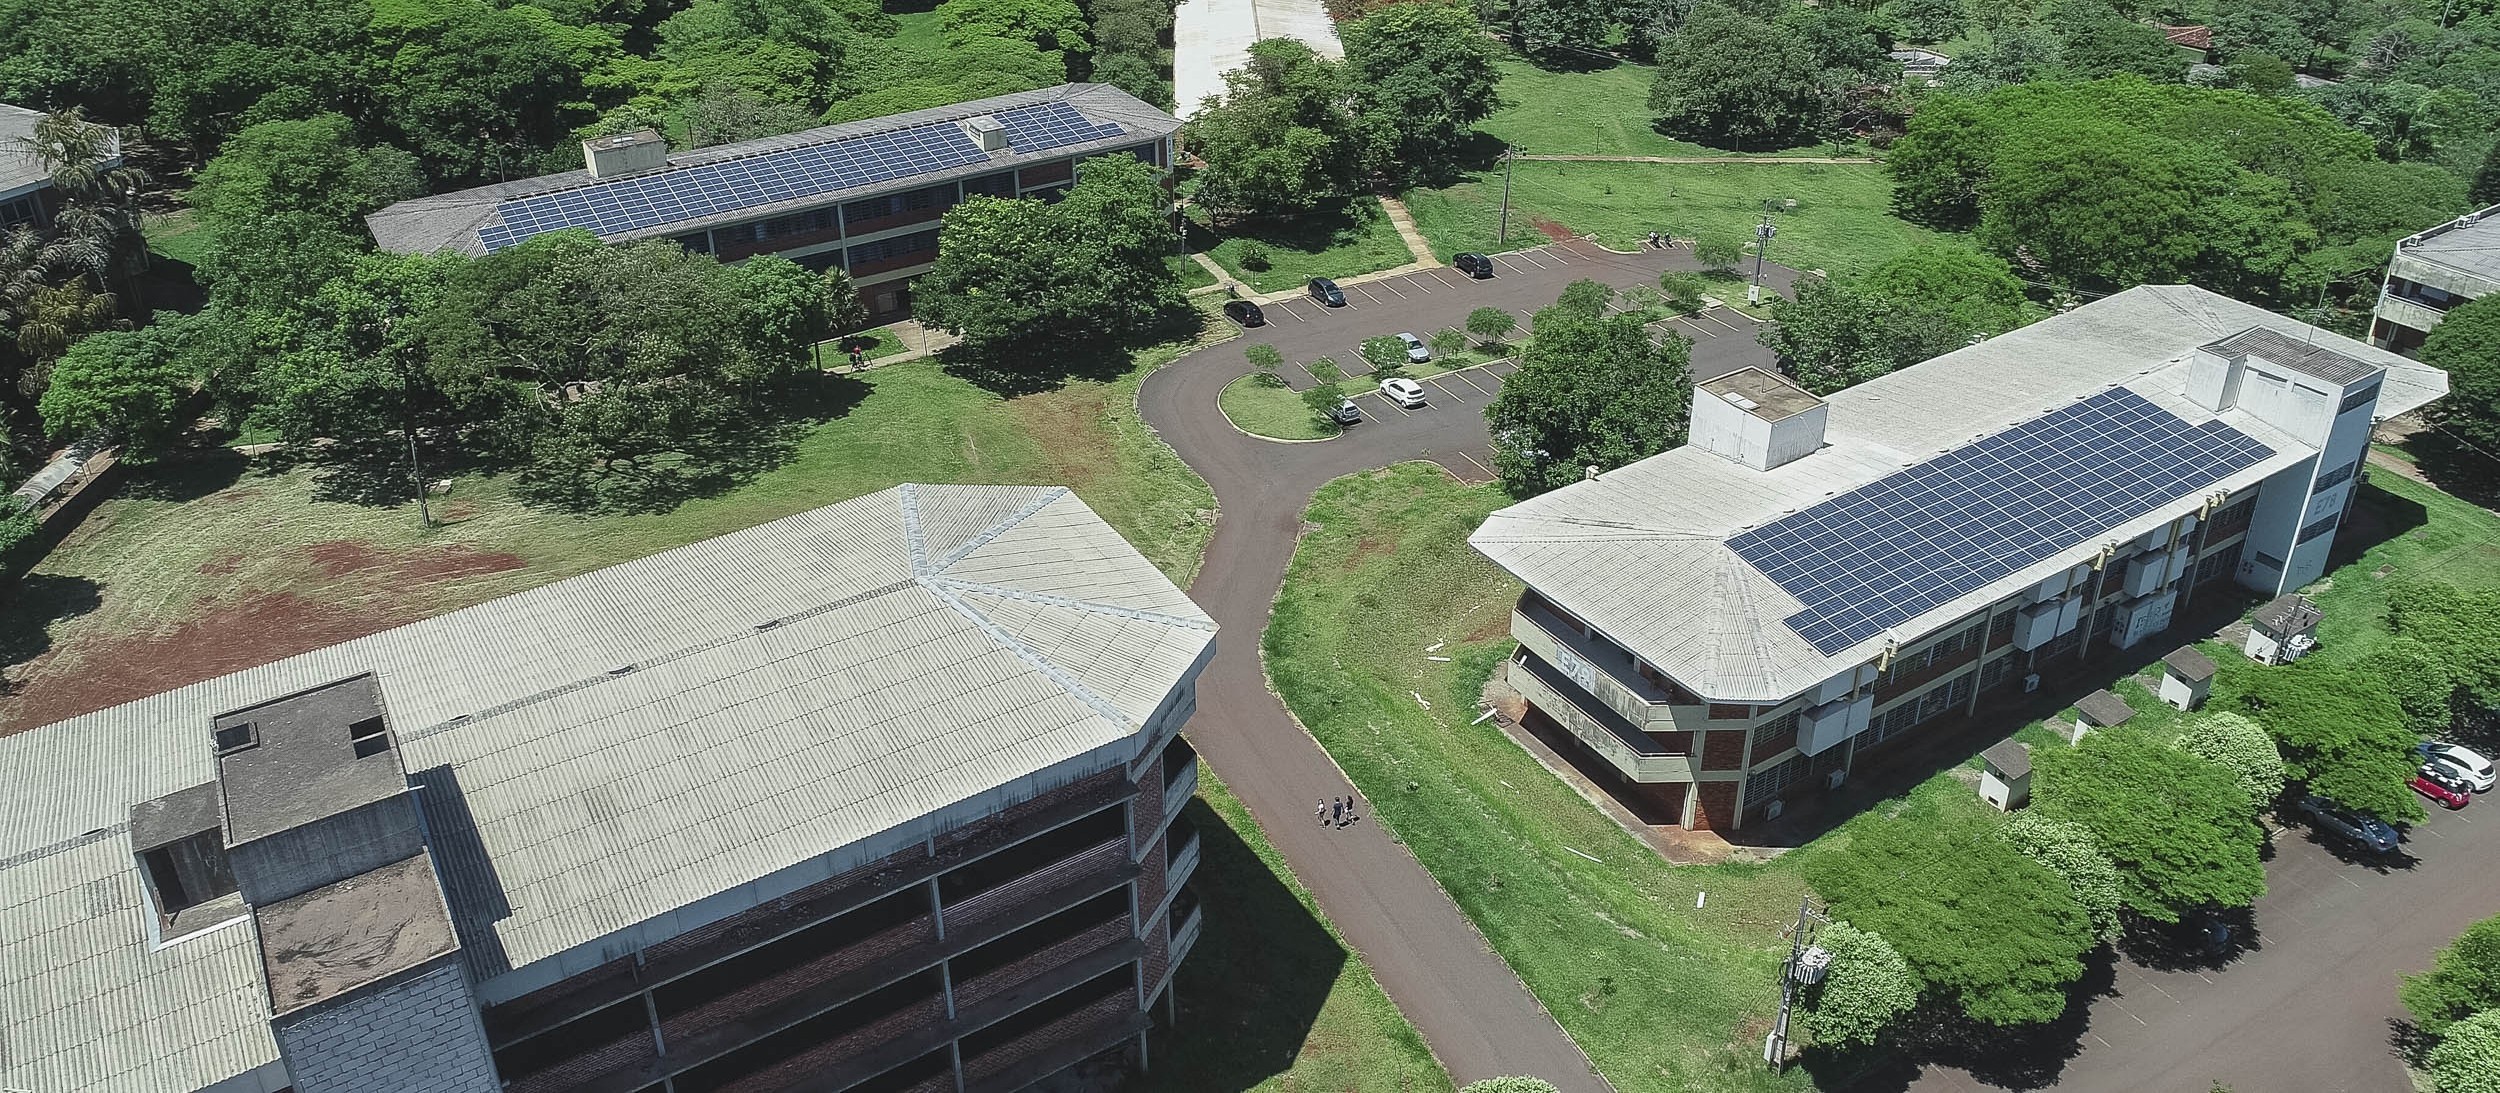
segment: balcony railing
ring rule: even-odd
[[[2422,301],[2383,292],[2373,312],[2380,319],[2415,330],[2428,330],[2438,325],[2445,317],[2444,309]]]
[[[1166,771],[1166,783],[1163,799],[1163,816],[1168,820],[1179,815],[1198,786],[1198,762],[1195,755],[1191,754],[1175,776],[1173,772]]]
[[[1202,853],[1202,839],[1193,828],[1186,831],[1186,840],[1172,856],[1166,870],[1165,883],[1167,891],[1175,891],[1189,879],[1200,861]],[[1174,833],[1178,837],[1184,829],[1176,826]]]
[[[1179,966],[1202,932],[1204,919],[1200,905],[1193,903],[1185,909],[1185,917],[1173,923],[1168,960],[1171,966]]]
[[[946,905],[942,913],[949,938],[960,932],[976,932],[998,920],[1028,913],[1031,900],[1040,892],[1066,886],[1072,889],[1100,884],[1103,888],[1134,873],[1127,851],[1127,837],[1123,835],[957,902]]]
[[[1557,666],[1576,661],[1591,668],[1584,690],[1621,717],[1649,732],[1681,732],[1704,728],[1710,719],[1707,706],[1694,701],[1692,696],[1640,677],[1632,657],[1609,642],[1580,635],[1568,622],[1543,609],[1514,610],[1512,635],[1547,664]]]
[[[1514,661],[1510,681],[1538,709],[1549,716],[1633,781],[1648,783],[1690,782],[1694,779],[1691,755],[1668,750],[1603,704],[1589,703],[1586,692],[1533,654]]]

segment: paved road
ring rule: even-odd
[[[1480,409],[1489,392],[1406,416],[1382,415],[1334,440],[1296,445],[1254,440],[1233,430],[1216,407],[1222,385],[1249,370],[1242,347],[1267,341],[1295,362],[1329,354],[1345,362],[1362,337],[1458,325],[1470,309],[1490,303],[1522,314],[1551,302],[1569,281],[1587,276],[1619,285],[1653,282],[1662,269],[1692,266],[1684,251],[1621,255],[1576,242],[1503,258],[1502,275],[1477,282],[1446,270],[1362,286],[1345,309],[1271,305],[1269,326],[1166,365],[1145,382],[1138,398],[1143,416],[1214,488],[1221,517],[1191,595],[1229,634],[1199,684],[1200,705],[1189,731],[1195,747],[1245,802],[1296,872],[1459,1083],[1505,1074],[1536,1074],[1573,1093],[1608,1090],[1586,1059],[1415,860],[1373,822],[1330,831],[1310,819],[1312,801],[1350,788],[1330,758],[1290,717],[1268,687],[1257,649],[1309,500],[1319,486],[1338,476],[1413,458],[1433,459],[1468,480],[1488,477],[1466,454],[1488,444]],[[1726,335],[1730,354],[1753,345],[1750,332]]]
[[[2396,997],[2399,972],[2427,969],[2436,950],[2500,905],[2500,795],[2453,813],[2438,814],[2409,834],[2410,868],[2386,868],[2344,860],[2297,827],[2277,836],[2266,898],[2254,907],[2257,947],[2219,969],[2164,971],[2121,962],[2112,993],[2095,1000],[2078,1052],[2053,1079],[2054,1089],[2089,1092],[2150,1090],[2202,1093],[2217,1078],[2242,1092],[2405,1093],[2412,1088],[2390,1042],[2391,1022],[2405,1015]],[[1922,1093],[2001,1089],[1961,1071],[1931,1067],[1910,1086]]]

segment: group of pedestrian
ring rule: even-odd
[[[1324,827],[1342,828],[1357,821],[1357,801],[1352,795],[1321,799],[1315,808],[1315,818]]]
[[[1647,236],[1647,246],[1651,249],[1666,249],[1672,246],[1673,241],[1670,233],[1664,233],[1657,231],[1650,231]]]

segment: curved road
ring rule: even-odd
[[[1521,314],[1550,303],[1569,281],[1591,277],[1620,286],[1654,282],[1661,270],[1694,267],[1684,251],[1619,254],[1574,241],[1505,258],[1501,277],[1473,282],[1444,269],[1371,284],[1344,309],[1269,306],[1271,324],[1164,366],[1144,382],[1138,399],[1142,416],[1213,487],[1220,513],[1215,533],[1190,594],[1230,634],[1201,678],[1191,741],[1249,807],[1269,837],[1459,1084],[1505,1074],[1533,1074],[1574,1093],[1598,1093],[1611,1089],[1427,872],[1376,823],[1326,830],[1310,820],[1310,802],[1351,788],[1332,760],[1268,689],[1258,644],[1297,541],[1304,509],[1319,486],[1340,476],[1415,458],[1433,459],[1468,480],[1487,476],[1462,453],[1482,454],[1489,442],[1478,406],[1446,406],[1401,416],[1373,402],[1374,419],[1327,443],[1284,444],[1251,439],[1234,430],[1216,407],[1222,385],[1248,370],[1241,349],[1264,341],[1295,361],[1344,352],[1363,337],[1460,325],[1468,311],[1488,303]],[[1724,336],[1724,349],[1694,355],[1732,362],[1761,353],[1748,333]],[[1783,269],[1765,280],[1782,288],[1794,273]]]

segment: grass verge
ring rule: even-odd
[[[1264,640],[1268,668],[1288,704],[1371,799],[1377,817],[1403,838],[1619,1091],[1806,1089],[1803,1072],[1773,1077],[1756,1060],[1775,1003],[1781,923],[1792,914],[1804,885],[1784,864],[1671,867],[1582,799],[1491,723],[1474,724],[1482,682],[1510,649],[1506,623],[1519,587],[1465,544],[1465,535],[1506,498],[1493,488],[1461,486],[1427,465],[1407,464],[1339,480],[1320,490]]]
[[[1656,131],[1648,99],[1657,69],[1624,61],[1590,68],[1546,69],[1506,51],[1497,62],[1503,106],[1478,124],[1477,129],[1526,154],[1627,155],[1717,157],[1738,154],[1760,154],[1768,157],[1865,155],[1865,148],[1820,144],[1764,153],[1738,153],[1672,138]]]
[[[1203,219],[1193,221],[1192,245],[1210,256],[1237,279],[1261,294],[1298,288],[1312,277],[1340,278],[1397,267],[1413,260],[1405,243],[1375,198],[1362,196],[1294,217],[1246,221],[1226,225],[1220,238],[1211,232]],[[1241,261],[1245,247],[1254,242],[1267,252],[1269,269],[1250,271]],[[1204,214],[1193,209],[1193,218]]]
[[[1244,808],[1202,763],[1198,798],[1183,814],[1201,834],[1202,860],[1190,883],[1207,909],[1203,933],[1178,974],[1174,990],[1180,1014],[1170,1051],[1158,1049],[1142,1088],[1149,1091],[1291,1093],[1325,1090],[1442,1093],[1452,1086],[1426,1045],[1339,936]]]
[[[1335,425],[1322,423],[1297,393],[1284,386],[1267,384],[1257,372],[1237,377],[1222,389],[1218,400],[1222,411],[1235,427],[1255,436],[1281,440],[1315,440],[1335,437],[1340,430]]]
[[[1890,212],[1892,185],[1881,166],[1816,164],[1722,165],[1527,162],[1516,163],[1508,236],[1494,246],[1503,182],[1497,170],[1445,188],[1409,191],[1404,201],[1435,252],[1446,256],[1460,250],[1511,249],[1542,244],[1551,230],[1595,235],[1606,246],[1632,250],[1654,229],[1688,239],[1698,232],[1725,233],[1749,240],[1767,202],[1797,201],[1797,209],[1773,212],[1778,231],[1769,259],[1798,268],[1853,274],[1871,268],[1919,243],[1952,236],[1903,221]]]
[[[1146,351],[1116,380],[1074,382],[1046,393],[1005,400],[921,360],[827,380],[858,400],[846,413],[810,431],[787,461],[732,492],[692,500],[662,513],[575,516],[524,506],[504,477],[463,478],[432,506],[441,525],[421,529],[413,505],[373,506],[322,499],[313,469],[269,470],[232,456],[172,462],[138,472],[25,578],[0,629],[0,663],[21,686],[0,719],[0,731],[40,724],[905,482],[1067,484],[1179,584],[1194,574],[1213,523],[1211,491],[1137,416],[1134,392],[1146,373],[1185,350],[1176,345]]]
[[[196,268],[211,243],[210,235],[199,223],[194,213],[186,209],[181,211],[148,216],[143,230],[151,249],[158,254]]]

